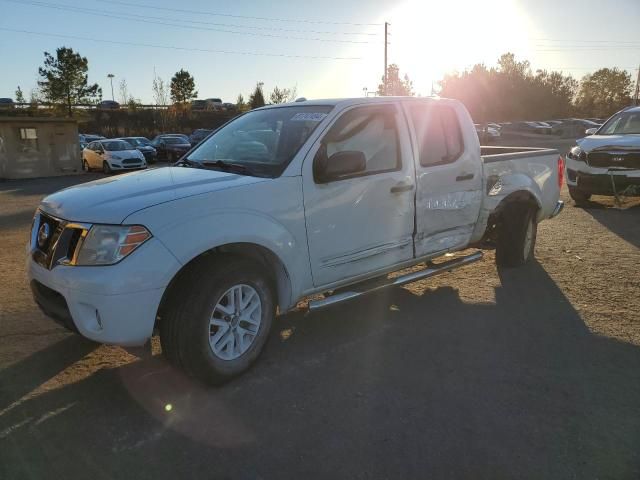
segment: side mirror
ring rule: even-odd
[[[588,136],[593,135],[597,132],[598,128],[594,127],[595,128],[590,128],[585,131],[585,135]]]
[[[345,151],[337,152],[329,157],[326,156],[326,150],[323,146],[319,151],[314,161],[314,176],[318,182],[323,183],[339,179],[343,177],[365,171],[366,167],[366,159],[364,153],[360,151]]]

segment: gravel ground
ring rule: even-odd
[[[526,268],[497,272],[492,251],[479,263],[454,272],[310,315],[302,309],[279,318],[265,352],[251,372],[219,389],[204,388],[171,368],[162,360],[156,340],[153,355],[93,344],[63,330],[39,313],[32,300],[24,274],[24,249],[34,208],[45,194],[92,177],[84,176],[0,183],[0,458],[0,478],[156,478],[473,478],[639,479],[640,469],[640,200],[627,200],[619,209],[606,197],[596,197],[588,208],[575,208],[571,201],[559,218],[540,224],[535,262]]]

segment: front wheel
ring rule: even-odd
[[[274,320],[276,308],[274,291],[268,278],[255,263],[236,257],[217,258],[213,257],[194,266],[182,279],[169,299],[167,308],[160,321],[160,335],[163,354],[173,363],[183,368],[190,374],[210,384],[219,384],[246,371],[261,353]]]
[[[103,161],[103,173],[107,174],[111,174],[112,172],[112,170],[108,162],[107,161]]]
[[[568,188],[570,197],[573,199],[576,205],[581,205],[587,203],[591,197],[591,194],[578,189],[574,187],[569,186]]]
[[[537,235],[537,228],[536,209],[528,205],[515,204],[505,208],[499,225],[496,249],[496,262],[498,266],[507,267],[515,267],[523,265],[529,262],[534,256],[534,252]]]
[[[88,172],[90,171],[90,168],[88,162],[85,160],[87,159],[83,159],[82,167],[83,171]]]

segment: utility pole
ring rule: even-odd
[[[636,82],[636,84],[634,98],[633,102],[634,106],[637,106],[638,104],[640,93],[640,67],[639,65],[638,72]]]
[[[110,73],[106,76],[109,78],[111,87],[112,97],[112,101],[114,101],[114,96],[113,83],[113,79],[115,76],[115,75]]]
[[[388,39],[388,29],[389,23],[385,21],[384,26],[384,69],[383,86],[384,84],[383,91],[383,95],[387,96],[387,61]]]

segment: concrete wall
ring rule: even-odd
[[[0,178],[7,179],[41,177],[60,175],[65,175],[82,172],[81,165],[77,124],[73,121],[61,119],[41,118],[0,118]]]

